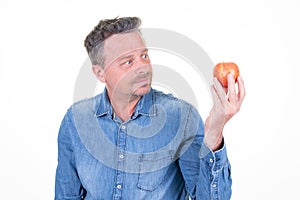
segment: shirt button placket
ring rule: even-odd
[[[117,144],[118,149],[118,153],[116,175],[115,190],[114,199],[121,199],[122,197],[122,192],[124,181],[124,160],[125,156],[124,152],[126,143],[126,126],[125,124],[121,124],[120,126]]]
[[[217,171],[214,171],[213,174],[213,181],[211,185],[212,197],[214,200],[218,200],[218,183],[219,175]]]

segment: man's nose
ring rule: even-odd
[[[137,67],[136,66],[135,72],[138,74],[145,74],[150,72],[151,70],[151,65],[149,64],[144,64],[142,65],[141,65]]]
[[[141,57],[138,61],[138,62],[135,68],[135,72],[139,74],[149,73],[147,72],[151,71],[151,65],[150,61],[142,59]]]

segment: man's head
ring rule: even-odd
[[[139,27],[141,23],[140,19],[136,17],[128,17],[124,18],[120,18],[105,20],[101,20],[91,33],[86,38],[85,45],[93,66],[93,70],[98,79],[105,84],[108,91],[109,96],[116,95],[135,95],[139,96],[144,94],[149,91],[151,83],[152,73],[152,69],[148,55],[148,50],[145,45],[144,41],[139,30]]]
[[[87,51],[89,56],[93,66],[94,65],[104,66],[105,62],[105,59],[103,53],[104,45],[104,41],[108,38],[115,34],[117,34],[129,32],[138,31],[141,24],[141,20],[139,18],[135,17],[125,17],[123,18],[108,19],[102,20],[100,21],[97,26],[94,27],[94,30],[89,33],[86,38],[84,42],[84,45]]]

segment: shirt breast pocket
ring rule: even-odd
[[[169,173],[170,175],[172,171],[172,163],[174,160],[174,153],[173,149],[168,151],[159,151],[154,153],[144,154],[140,155],[139,160],[139,173],[137,185],[138,188],[147,191],[153,191],[159,187],[168,177]]]

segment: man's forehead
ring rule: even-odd
[[[135,32],[116,34],[114,35],[105,40],[104,49],[104,54],[106,59],[110,62],[116,59],[121,56],[132,53],[136,51],[142,51],[147,48],[146,47],[143,39],[138,31],[133,31]]]

